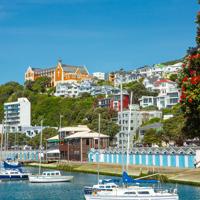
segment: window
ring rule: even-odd
[[[126,192],[123,194],[137,194],[134,192]]]
[[[86,139],[86,145],[89,145],[89,139]]]
[[[149,192],[147,191],[139,191],[138,194],[149,194]]]
[[[95,144],[98,144],[98,139],[95,139]]]

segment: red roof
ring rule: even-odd
[[[173,81],[166,79],[163,79],[155,81],[156,84],[165,83],[173,83]]]

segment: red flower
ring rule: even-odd
[[[191,76],[197,73],[196,72],[195,70],[189,70]]]
[[[182,87],[182,91],[185,91],[186,90],[185,87]]]
[[[190,81],[191,83],[191,84],[195,85],[198,84],[198,80],[199,78],[195,76],[196,77],[192,77]]]
[[[188,79],[188,77],[184,77],[182,80],[182,82],[186,82]]]
[[[181,99],[185,99],[186,97],[185,93],[183,91],[182,94],[180,97]]]
[[[186,64],[184,63],[183,62],[182,67],[185,68]]]
[[[193,100],[191,99],[193,98],[189,98],[188,101],[190,103],[192,103]]]

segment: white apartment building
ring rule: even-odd
[[[135,104],[131,105],[131,110],[130,129],[130,145],[134,144],[133,143],[134,136],[136,136],[136,133],[139,128],[142,124],[142,123],[147,121],[153,118],[162,118],[162,112],[160,111],[155,110],[149,111],[144,111],[140,110],[139,105]],[[121,131],[117,134],[117,143],[118,147],[122,147],[122,143],[125,147],[127,145],[128,139],[128,134],[129,118],[130,110],[124,110],[121,115],[121,112],[118,112],[118,120],[117,124],[121,127]]]
[[[95,72],[94,71],[93,76],[100,80],[105,80],[105,73],[101,72]]]
[[[26,127],[31,125],[31,105],[28,99],[26,98],[18,98],[18,101],[14,102],[4,103],[4,123],[5,131],[10,132],[21,132],[22,128],[22,127]]]
[[[126,146],[128,141],[128,135],[129,117],[130,112],[129,110],[125,110],[121,113],[122,112],[118,112],[118,122],[117,122],[120,127],[121,127],[121,131],[117,134],[117,146],[119,147]],[[139,110],[139,105],[134,104],[132,105],[131,106],[131,111],[130,128],[130,144],[132,144],[131,140],[132,142],[136,133],[137,129],[141,126],[142,122],[142,119],[141,114]]]

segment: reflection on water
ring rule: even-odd
[[[97,181],[97,176],[92,174],[72,173],[64,172],[64,174],[70,175],[74,175],[74,181],[67,183],[57,183],[37,184],[29,183],[28,181],[10,182],[4,182],[0,183],[0,199],[3,200],[59,200],[84,200],[83,193],[83,187],[86,185],[94,185]],[[181,200],[200,200],[200,187],[196,187],[184,185],[178,185],[178,192]],[[35,168],[31,171],[37,171]],[[101,176],[101,178],[105,178],[105,176]],[[170,186],[170,184],[167,185]]]

